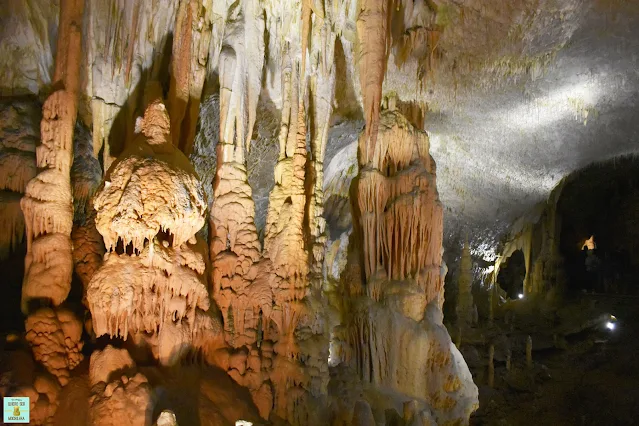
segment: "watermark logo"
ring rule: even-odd
[[[5,424],[25,423],[29,423],[30,419],[30,406],[29,397],[3,397],[3,419]]]

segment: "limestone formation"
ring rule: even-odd
[[[24,193],[28,182],[37,175],[36,162],[36,144],[40,137],[39,122],[41,115],[39,103],[32,99],[24,97],[14,97],[0,103],[0,222],[4,231],[0,239],[0,259],[4,258],[22,242],[25,229],[24,217],[20,208],[20,199]]]
[[[43,363],[47,370],[56,376],[62,385],[67,383],[70,370],[76,367],[83,358],[81,338],[82,326],[73,313],[59,307],[66,299],[71,287],[73,267],[71,234],[74,210],[70,175],[73,158],[73,139],[78,107],[79,75],[81,51],[81,29],[84,3],[80,1],[68,0],[61,3],[54,76],[53,81],[60,85],[44,102],[40,128],[41,134],[41,143],[36,149],[36,162],[39,172],[27,184],[20,205],[24,214],[27,243],[27,252],[25,260],[25,274],[22,289],[22,312],[29,315],[26,321],[27,339],[32,348],[35,359]],[[49,304],[54,308],[36,308],[40,303]]]
[[[114,163],[94,201],[97,229],[103,236],[108,252],[101,268],[93,275],[87,290],[87,301],[93,317],[93,328],[97,336],[107,334],[111,337],[121,337],[126,340],[129,335],[147,335],[155,356],[163,365],[174,364],[190,347],[196,335],[207,322],[200,319],[210,307],[205,275],[206,263],[206,246],[194,236],[204,223],[204,214],[207,204],[200,184],[186,157],[171,144],[169,118],[163,103],[156,101],[149,106],[139,124],[140,134],[119,160]]]
[[[435,165],[429,153],[429,142],[426,134],[416,129],[397,111],[382,111],[375,145],[367,147],[368,135],[365,131],[360,138],[360,171],[357,196],[359,207],[362,244],[364,291],[350,290],[355,297],[351,319],[347,320],[349,353],[346,360],[353,364],[364,381],[379,386],[389,387],[402,394],[426,401],[440,421],[467,422],[470,415],[477,407],[477,389],[461,356],[442,324],[443,283],[440,274],[442,238],[442,211],[435,184]]]
[[[196,0],[179,2],[173,38],[171,70],[171,80],[168,99],[168,109],[171,119],[172,139],[175,146],[188,156],[192,150],[203,87],[207,69],[207,62],[211,38],[212,0],[204,1]]]
[[[145,425],[150,416],[153,405],[151,388],[146,377],[137,371],[135,364],[126,350],[113,348],[110,344],[103,350],[95,351],[91,357],[89,377],[92,390],[92,394],[89,399],[89,424],[93,426],[113,426],[121,424],[138,425]]]
[[[83,358],[81,351],[83,346],[81,339],[82,331],[82,323],[76,318],[74,313],[68,310],[60,309],[42,308],[32,313],[27,319],[25,326],[27,331],[26,338],[32,348],[35,360],[43,364],[50,373],[57,377],[61,384],[65,385],[69,378],[69,371],[75,368]]]

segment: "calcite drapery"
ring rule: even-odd
[[[436,188],[434,162],[430,156],[428,137],[425,133],[417,130],[397,111],[385,111],[381,117],[377,143],[368,160],[360,165],[361,170],[358,185],[358,201],[361,214],[361,222],[364,232],[364,260],[366,279],[369,284],[369,296],[378,301],[386,289],[375,284],[377,278],[399,281],[414,280],[423,296],[414,319],[419,320],[424,307],[436,298],[440,306],[443,302],[443,284],[440,278],[443,215]],[[365,144],[363,135],[359,145]]]
[[[460,353],[454,346],[442,322],[443,278],[441,273],[442,237],[442,210],[435,183],[435,165],[430,155],[427,134],[414,128],[398,111],[390,110],[381,114],[376,143],[367,151],[368,136],[365,131],[360,138],[360,172],[357,190],[361,230],[365,293],[353,285],[351,307],[352,313],[345,321],[347,347],[344,356],[356,369],[364,382],[390,389],[418,400],[442,423],[467,423],[470,415],[477,406],[477,389]]]
[[[143,118],[138,121],[139,135],[107,174],[106,180],[94,200],[97,228],[104,238],[108,252],[103,265],[91,279],[87,292],[87,301],[93,317],[93,327],[97,335],[121,336],[125,339],[130,335],[149,335],[153,352],[162,364],[174,364],[188,350],[199,330],[205,323],[197,318],[210,308],[204,273],[206,266],[206,246],[196,240],[195,233],[203,226],[206,202],[201,185],[187,158],[171,144],[169,118],[163,103],[156,101],[147,107]]]
[[[25,227],[23,214],[20,208],[20,200],[26,189],[27,183],[37,175],[36,160],[36,142],[40,138],[39,125],[41,113],[41,105],[33,99],[14,97],[0,103],[0,225],[4,231],[0,236],[0,259],[5,258],[23,239]]]

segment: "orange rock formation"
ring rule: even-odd
[[[138,122],[141,133],[107,174],[105,183],[94,199],[97,230],[102,234],[108,251],[102,266],[92,277],[87,290],[87,301],[93,317],[93,329],[97,335],[120,336],[126,340],[128,336],[146,336],[156,358],[164,365],[174,364],[190,347],[200,327],[208,323],[199,319],[210,307],[205,275],[207,253],[205,245],[197,241],[195,233],[203,226],[206,202],[201,185],[185,156],[171,144],[169,118],[162,103],[154,102],[147,109],[143,118]]]
[[[70,173],[73,157],[73,133],[77,114],[82,22],[84,1],[66,0],[61,2],[54,81],[63,87],[54,91],[44,103],[41,127],[41,143],[36,150],[37,165],[41,170],[27,185],[21,207],[24,213],[27,239],[27,253],[25,261],[25,274],[22,291],[22,311],[29,316],[26,323],[28,340],[33,348],[35,358],[43,363],[48,370],[57,376],[61,384],[65,384],[69,375],[68,370],[73,369],[83,357],[79,350],[83,346],[80,342],[81,324],[72,313],[58,308],[33,310],[31,304],[44,301],[57,307],[66,299],[70,289],[73,269],[71,234],[73,221],[73,205]]]

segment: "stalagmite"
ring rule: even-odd
[[[41,129],[41,145],[36,148],[37,165],[42,170],[27,186],[21,206],[24,213],[27,235],[27,256],[25,262],[25,276],[23,288],[22,309],[26,314],[28,303],[34,299],[48,299],[56,306],[66,299],[71,283],[72,265],[70,233],[72,228],[73,210],[70,176],[73,154],[73,132],[76,120],[81,46],[80,33],[84,2],[68,0],[61,3],[60,12],[60,32],[58,38],[54,80],[63,83],[63,88],[54,92],[44,103]]]
[[[388,110],[381,113],[375,146],[366,147],[369,142],[367,131],[360,136],[360,171],[357,194],[360,216],[363,275],[365,279],[365,293],[353,292],[352,311],[346,321],[351,355],[345,359],[356,368],[361,379],[377,386],[389,387],[402,394],[426,401],[441,422],[467,422],[470,415],[477,407],[477,389],[461,355],[442,324],[443,284],[441,271],[442,253],[442,208],[437,195],[434,160],[430,157],[428,135],[414,128],[398,111]]]
[[[213,63],[219,57],[220,93],[220,136],[217,148],[217,168],[213,188],[214,197],[209,220],[209,249],[212,266],[212,296],[222,312],[225,340],[228,346],[228,362],[223,366],[237,383],[247,387],[262,417],[268,419],[273,405],[273,394],[268,373],[272,364],[272,350],[269,333],[269,327],[273,302],[272,288],[270,281],[271,267],[268,259],[262,259],[260,242],[255,224],[255,206],[247,176],[245,151],[249,149],[254,126],[264,57],[264,21],[256,2],[241,2],[241,19],[230,22],[224,30],[227,38],[220,36],[219,50],[211,53]]]
[[[366,426],[375,424],[375,420],[373,416],[372,410],[370,406],[365,400],[360,400],[355,403],[352,424],[351,422],[352,426]]]
[[[205,277],[206,261],[206,246],[194,236],[203,225],[207,203],[200,183],[187,158],[171,144],[169,118],[163,103],[156,101],[147,107],[143,118],[138,121],[139,134],[133,143],[113,165],[94,200],[97,229],[103,237],[108,251],[102,266],[93,276],[88,286],[86,298],[93,317],[92,325],[97,336],[107,334],[111,337],[146,336],[156,358],[164,365],[175,364],[184,354],[205,322],[197,319],[210,307]]]
[[[74,210],[71,183],[71,171],[73,156],[74,130],[78,107],[79,76],[81,57],[81,33],[84,2],[77,0],[63,0],[60,5],[60,15],[53,83],[60,85],[43,103],[41,129],[41,143],[36,149],[36,162],[39,172],[26,186],[20,205],[24,214],[27,244],[21,306],[23,313],[28,315],[26,322],[27,340],[32,348],[35,359],[43,364],[47,370],[56,376],[61,385],[67,384],[70,370],[76,367],[83,358],[81,337],[82,325],[72,312],[58,307],[65,301],[70,290],[73,268],[71,235]],[[44,301],[54,307],[37,309],[37,304]]]
[[[89,425],[94,426],[111,426],[120,425],[143,426],[149,424],[147,419],[151,417],[153,405],[152,391],[147,379],[144,375],[137,371],[136,365],[126,350],[117,349],[109,345],[105,349],[96,351],[91,355],[89,376],[92,394],[89,400]]]
[[[533,364],[532,357],[532,339],[530,335],[526,337],[526,350],[525,348],[526,354],[526,364],[528,369],[531,369]]]
[[[488,386],[492,388],[493,386],[494,388],[494,375],[495,371],[494,366],[494,345],[491,344],[489,348],[488,361]]]

